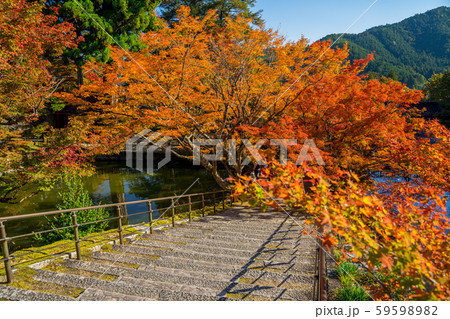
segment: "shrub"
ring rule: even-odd
[[[57,207],[60,210],[85,207],[94,205],[89,193],[83,184],[80,176],[76,174],[72,174],[68,173],[63,176],[62,180],[66,188],[59,195],[61,200]],[[68,228],[36,235],[37,240],[46,244],[61,240],[74,240],[74,235],[73,228]],[[80,211],[77,212],[77,223],[81,224],[95,221],[105,219],[109,217],[109,212],[104,208],[93,209]],[[56,215],[50,217],[46,217],[48,221],[45,226],[47,230],[49,225],[51,229],[72,226],[72,212],[67,212]],[[102,222],[79,226],[79,233],[80,237],[85,236],[88,234],[105,230],[108,225],[108,221]]]

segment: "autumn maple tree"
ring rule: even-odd
[[[28,2],[24,0],[0,0],[0,7],[0,173],[0,201],[14,201],[19,200],[18,193],[25,185],[33,185],[35,190],[47,187],[52,182],[54,174],[53,169],[58,161],[62,163],[66,160],[74,162],[77,157],[76,147],[64,142],[64,138],[56,136],[53,144],[45,147],[39,146],[25,139],[50,130],[44,118],[49,115],[47,100],[58,89],[65,79],[60,70],[66,68],[61,61],[60,57],[65,49],[75,47],[77,41],[73,27],[67,23],[56,23],[58,17],[51,15],[43,15],[42,10],[42,4]]]
[[[291,162],[284,166],[274,162],[267,169],[267,173],[271,176],[270,180],[253,180],[244,176],[236,183],[235,196],[248,199],[254,204],[265,208],[269,206],[286,210],[296,218],[300,214],[306,214],[308,223],[316,227],[314,231],[301,233],[304,237],[321,238],[327,254],[335,258],[332,248],[341,255],[340,259],[355,262],[371,276],[359,283],[374,300],[448,300],[450,296],[448,271],[449,267],[449,248],[447,231],[449,226],[449,220],[446,214],[446,200],[441,189],[427,184],[416,178],[407,182],[403,181],[384,180],[371,187],[361,182],[355,174],[336,168],[333,174],[328,174],[321,168],[306,165],[298,166]],[[303,180],[314,180],[314,185],[310,191],[305,191]]]
[[[295,156],[285,167],[273,161],[266,172],[270,179],[256,181],[243,175],[236,182],[235,195],[251,198],[254,204],[279,208],[286,207],[291,212],[305,213],[312,218],[308,221],[323,231],[303,235],[321,238],[330,255],[332,247],[341,250],[344,258],[357,263],[371,275],[371,280],[362,284],[373,298],[387,300],[442,300],[450,298],[449,281],[449,257],[448,237],[449,221],[446,210],[447,198],[444,194],[450,190],[450,131],[436,121],[428,121],[421,117],[419,112],[408,106],[417,102],[422,96],[421,92],[410,90],[399,82],[381,82],[374,80],[367,80],[359,75],[368,60],[356,62],[335,75],[317,75],[321,79],[302,93],[301,102],[287,112],[281,120],[270,122],[258,128],[248,126],[247,130],[257,137],[276,138],[314,139],[327,165],[321,167],[314,161],[295,166]],[[266,151],[268,159],[275,161],[274,155]],[[307,183],[313,186],[308,191]]]
[[[227,18],[226,26],[222,27],[217,24],[218,15],[212,10],[202,19],[190,16],[188,7],[181,7],[178,20],[171,28],[162,22],[159,30],[142,34],[142,42],[148,47],[137,53],[129,53],[117,48],[111,48],[112,63],[105,65],[93,63],[88,66],[93,70],[90,82],[72,93],[59,96],[77,109],[77,116],[72,117],[72,126],[81,127],[76,123],[83,123],[85,129],[84,140],[93,146],[92,153],[119,152],[126,140],[147,127],[176,139],[180,147],[172,150],[177,156],[192,158],[195,139],[206,139],[237,140],[236,164],[230,164],[231,150],[225,147],[222,163],[231,177],[242,174],[244,169],[241,163],[248,156],[242,140],[247,138],[256,143],[253,132],[249,132],[249,128],[260,128],[293,112],[298,105],[315,93],[309,89],[324,79],[330,81],[343,72],[353,68],[346,63],[347,49],[328,50],[329,44],[319,42],[309,45],[305,38],[295,42],[287,42],[275,32],[261,26],[251,27],[251,20],[239,17],[235,19]],[[217,162],[207,160],[202,154],[201,163],[214,177],[222,187],[230,187],[219,173]],[[214,147],[204,147],[201,154],[214,153]],[[290,86],[300,76],[301,80]],[[327,95],[321,94],[322,100]]]

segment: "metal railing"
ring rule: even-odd
[[[317,238],[317,243],[315,265],[315,272],[313,290],[313,300],[318,301],[327,301],[326,286],[326,265],[325,254],[324,250],[323,241],[321,238]],[[318,232],[323,233],[322,228]]]
[[[212,192],[189,194],[127,202],[68,209],[13,216],[5,217],[0,217],[0,242],[2,249],[3,257],[0,261],[3,261],[6,275],[7,283],[12,283],[13,279],[12,264],[14,259],[36,253],[65,246],[74,245],[76,257],[80,261],[82,257],[81,252],[81,242],[94,238],[117,232],[120,244],[124,244],[124,231],[137,225],[131,225],[125,228],[123,220],[127,217],[146,214],[148,219],[149,232],[153,233],[154,222],[153,214],[156,210],[152,208],[152,204],[159,202],[170,201],[170,206],[161,208],[157,208],[157,211],[164,211],[163,215],[160,215],[158,219],[171,219],[172,228],[175,224],[176,210],[184,207],[187,211],[187,218],[191,221],[193,212],[200,210],[203,217],[205,216],[205,208],[213,206],[213,212],[216,213],[217,199],[222,200],[223,209],[225,209],[225,202],[228,197],[228,192],[222,190]],[[74,240],[59,245],[41,249],[18,255],[10,254],[9,245],[8,243],[16,239],[39,235],[69,228],[73,229]],[[71,213],[72,225],[8,237],[6,230],[6,223],[12,221],[19,221],[32,218],[41,217],[56,216],[63,213]],[[117,211],[117,216],[111,217],[104,219],[83,223],[78,223],[78,217],[77,212],[85,211],[100,208],[115,208]],[[108,230],[96,235],[80,238],[79,227],[83,226],[106,221],[117,221],[118,225],[117,229]],[[147,211],[130,214],[124,214],[127,205],[143,204],[147,204]],[[170,211],[170,216],[162,218],[164,214]],[[187,199],[187,203],[179,203],[182,199]],[[197,204],[198,209],[192,209]],[[218,194],[222,196],[215,196]]]

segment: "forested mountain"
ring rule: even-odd
[[[370,63],[366,70],[371,77],[387,76],[405,83],[412,88],[421,88],[427,80],[435,73],[441,73],[450,68],[450,7],[443,6],[408,18],[398,23],[375,27],[358,34],[345,34],[335,45],[341,45],[347,41],[350,49],[350,60],[363,58],[375,51],[375,60]],[[321,39],[335,41],[340,34],[331,34]]]

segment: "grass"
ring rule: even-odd
[[[356,279],[358,279],[354,277],[359,277],[361,272],[359,268],[356,264],[349,262],[341,262],[337,268],[338,269],[336,269],[339,275],[339,277],[346,276],[350,276]]]
[[[370,299],[369,297],[363,288],[359,286],[353,285],[351,286],[345,286],[337,291],[336,295],[336,299],[339,301],[369,301]]]
[[[362,278],[366,277],[366,273],[362,270],[355,264],[351,262],[342,261],[336,269],[340,280],[343,287],[339,289],[335,292],[335,299],[339,301],[367,301],[371,299],[359,282]]]

